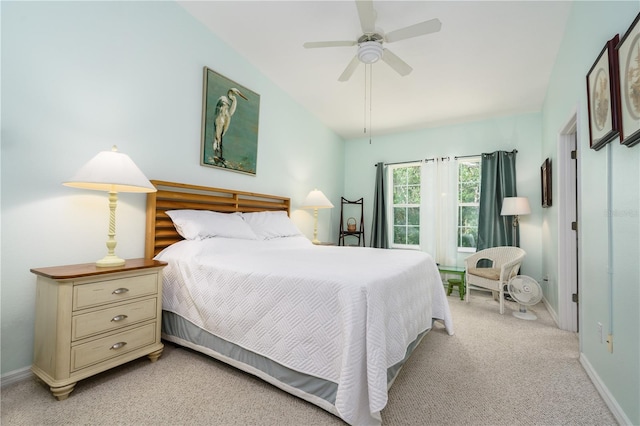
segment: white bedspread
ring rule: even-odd
[[[387,368],[403,360],[408,345],[422,332],[431,327],[432,318],[442,319],[449,334],[453,334],[450,312],[437,267],[429,255],[423,252],[403,250],[383,250],[367,248],[314,246],[304,236],[262,241],[215,238],[199,241],[181,241],[164,250],[156,258],[170,263],[164,270],[163,309],[173,312],[217,336],[275,361],[291,369],[337,383],[338,388],[335,406],[340,416],[350,424],[368,424],[381,421],[379,413],[387,403]]]

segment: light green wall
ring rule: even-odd
[[[623,35],[640,10],[640,1],[613,2],[597,2],[574,2],[571,14],[551,78],[543,111],[542,156],[557,159],[557,135],[572,114],[578,112],[579,190],[579,206],[580,322],[581,357],[591,366],[606,390],[620,407],[626,417],[623,421],[640,425],[640,318],[638,306],[640,301],[640,214],[640,146],[629,148],[621,146],[618,138],[597,153],[589,148],[588,108],[585,77],[607,41],[617,34]],[[545,211],[543,220],[550,226],[543,228],[544,269],[553,283],[558,281],[558,212],[555,206]],[[595,327],[600,321],[606,330],[612,330],[614,337],[614,352],[608,353],[606,343],[601,343]],[[607,220],[610,214],[612,221],[612,265],[608,264],[609,233]],[[611,188],[607,183],[608,156],[611,160]],[[606,206],[609,190],[612,197],[611,209]],[[609,285],[609,270],[612,274],[613,292]],[[554,195],[559,191],[554,181]]]
[[[374,164],[381,161],[388,163],[437,157],[473,155],[500,150],[510,151],[517,148],[517,183],[518,195],[528,197],[532,210],[531,215],[521,217],[521,246],[527,253],[527,257],[522,267],[522,272],[539,280],[542,280],[540,225],[542,210],[540,203],[540,180],[541,114],[533,113],[427,129],[406,133],[382,136],[373,136],[371,145],[368,138],[347,141],[345,145],[345,192],[347,199],[365,198],[365,221],[368,244],[370,235],[375,173]],[[458,265],[463,266],[468,253],[460,253]]]
[[[116,143],[121,151],[129,155],[149,178],[291,196],[293,220],[309,238],[314,233],[311,211],[297,209],[309,191],[319,187],[336,206],[343,191],[343,140],[297,104],[174,2],[1,2],[2,34],[2,117],[1,176],[2,190],[1,327],[1,374],[28,367],[32,361],[35,279],[29,268],[88,262],[104,257],[108,215],[107,194],[64,187],[60,185],[94,155]],[[209,67],[261,95],[257,173],[255,177],[199,165],[203,66]],[[138,194],[120,194],[117,216],[117,253],[124,258],[143,257],[145,196]],[[319,236],[321,240],[336,240],[333,230],[338,228],[338,215],[335,209],[320,213]]]

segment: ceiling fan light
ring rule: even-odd
[[[383,49],[381,43],[374,41],[369,41],[360,43],[358,51],[358,57],[360,61],[366,64],[371,64],[376,62],[381,59],[383,53]]]

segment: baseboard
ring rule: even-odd
[[[3,389],[6,386],[32,378],[34,376],[29,367],[24,367],[24,368],[10,372],[0,377],[0,384]]]
[[[612,413],[616,420],[621,425],[632,425],[631,420],[626,415],[606,386],[601,380],[596,372],[593,368],[584,354],[580,352],[579,360],[595,387]]]
[[[545,297],[543,297],[542,301],[553,320],[558,328],[560,328],[559,323],[559,319],[557,314]]]

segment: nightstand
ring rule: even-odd
[[[166,263],[147,259],[129,259],[124,266],[102,268],[96,267],[95,263],[31,269],[31,273],[37,274],[35,329],[33,373],[49,385],[52,393],[58,400],[65,400],[73,390],[78,381],[145,355],[154,363],[164,351],[160,336],[162,300],[162,270]]]

